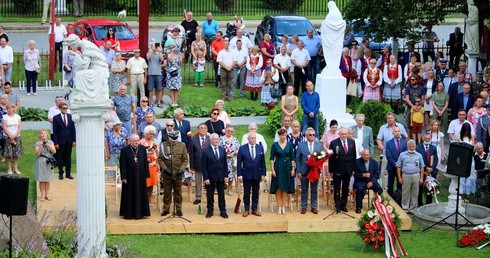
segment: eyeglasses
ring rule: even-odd
[[[175,125],[172,124],[166,124],[167,127],[171,127]]]
[[[150,101],[144,100],[140,101],[143,103],[148,103]]]
[[[315,134],[307,134],[307,136],[315,136]]]
[[[213,112],[212,115],[218,115],[220,113]]]
[[[60,109],[66,110],[69,108],[66,107],[64,107]]]

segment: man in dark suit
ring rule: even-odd
[[[202,189],[203,180],[202,167],[202,155],[204,151],[210,144],[209,137],[207,134],[207,126],[204,122],[198,125],[198,133],[190,139],[190,143],[189,152],[190,166],[190,170],[194,173],[195,181],[195,194],[196,198],[194,202],[195,205],[201,203]]]
[[[439,81],[443,81],[446,77],[448,74],[447,64],[447,60],[444,58],[440,58],[439,61],[439,69],[436,70],[436,80]]]
[[[66,178],[73,179],[71,175],[71,156],[72,150],[76,145],[76,133],[75,126],[71,114],[67,113],[68,109],[68,105],[65,103],[61,103],[59,106],[61,113],[53,117],[53,141],[57,150],[56,154],[56,158],[59,171],[59,179],[62,180],[63,179],[63,175],[66,171]],[[63,170],[63,166],[65,166],[65,170]]]
[[[417,58],[417,62],[421,62],[420,54],[414,50],[414,43],[411,42],[407,44],[407,52],[404,52],[403,56],[403,60],[402,66],[404,67],[409,63],[412,56],[415,55]]]
[[[471,91],[471,87],[469,83],[465,83],[463,86],[463,92],[458,94],[457,99],[457,106],[456,104],[457,110],[465,109],[466,113],[474,106],[475,100],[474,96]]]
[[[178,108],[174,110],[174,125],[175,123],[174,129],[180,131],[181,138],[182,142],[186,145],[188,151],[190,147],[191,129],[190,123],[187,119],[186,121],[185,118],[184,111],[180,108]]]
[[[243,182],[244,192],[243,198],[245,209],[242,216],[246,218],[249,214],[250,206],[250,193],[252,190],[252,215],[261,216],[259,209],[258,211],[260,182],[264,179],[266,174],[265,157],[265,153],[262,145],[256,143],[256,135],[253,131],[248,134],[248,143],[241,146],[239,149],[237,157],[237,174],[240,182]]]
[[[378,162],[371,158],[369,150],[365,149],[360,153],[362,157],[356,160],[354,189],[356,189],[356,213],[361,213],[362,205],[362,201],[366,193],[366,190],[372,189],[376,193],[382,194],[382,189],[378,182],[379,177],[380,173],[378,165]]]
[[[228,170],[225,149],[217,144],[219,144],[219,136],[214,132],[210,137],[211,144],[207,146],[202,154],[202,174],[206,188],[207,210],[206,218],[209,218],[213,216],[214,206],[214,195],[215,189],[217,189],[218,197],[218,204],[220,211],[220,216],[226,219],[227,217],[224,192],[224,186],[228,181]]]
[[[386,169],[388,173],[387,186],[387,191],[389,195],[395,198],[393,187],[394,182],[397,175],[396,168],[396,163],[400,154],[401,153],[407,150],[407,144],[406,140],[401,137],[401,131],[399,127],[395,127],[393,130],[394,137],[386,143],[385,153],[387,160],[387,165]],[[398,180],[396,180],[397,184],[397,192],[401,193],[401,184],[398,183]]]
[[[309,187],[311,187],[310,194],[311,204],[311,213],[318,214],[317,198],[318,184],[318,180],[311,182],[306,178],[311,168],[307,164],[308,156],[315,152],[320,151],[323,149],[322,145],[319,141],[315,139],[315,130],[310,127],[306,129],[306,137],[307,141],[299,144],[296,153],[297,176],[301,181],[301,215],[306,213],[308,194]]]
[[[448,93],[449,97],[449,107],[451,108],[451,112],[452,118],[453,119],[457,118],[458,108],[458,101],[457,101],[459,93],[463,92],[463,87],[465,83],[465,77],[464,73],[458,73],[457,76],[457,82],[453,82],[449,87]]]
[[[463,44],[463,39],[464,35],[459,27],[455,27],[455,29],[454,33],[450,33],[449,39],[446,43],[447,46],[449,46],[449,67],[454,68],[454,65],[460,64],[459,63],[461,55],[464,53]]]
[[[329,148],[334,152],[329,160],[330,171],[333,171],[334,189],[334,199],[337,212],[343,211],[344,212],[348,212],[347,208],[346,208],[348,196],[350,179],[354,172],[356,157],[356,152],[355,141],[351,139],[348,139],[348,128],[342,128],[338,131],[340,137],[331,142]]]
[[[436,179],[437,173],[438,160],[437,151],[437,147],[430,143],[432,137],[430,132],[426,132],[423,137],[423,143],[419,144],[416,148],[416,152],[421,154],[426,165],[424,169],[424,178],[423,176],[424,183],[427,176],[430,175]],[[422,194],[424,191],[424,185],[419,185],[418,202],[418,207],[424,205],[422,199]],[[432,195],[427,195],[426,191],[426,204],[432,203]]]

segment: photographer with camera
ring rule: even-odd
[[[170,212],[170,206],[172,199],[172,190],[173,194],[176,213],[175,215],[180,217],[183,216],[182,209],[182,178],[186,169],[189,166],[187,150],[185,144],[179,141],[180,132],[176,130],[171,130],[168,134],[169,141],[166,141],[160,144],[160,148],[159,152],[158,161],[161,173],[161,178],[163,182],[164,196],[163,200],[164,204],[163,209],[162,216],[168,215]]]
[[[36,142],[34,146],[35,156],[36,154],[35,176],[35,180],[39,183],[39,187],[41,192],[40,201],[46,200],[51,201],[49,194],[50,182],[52,182],[54,178],[53,173],[53,169],[56,165],[56,161],[53,156],[56,152],[56,149],[54,145],[53,141],[48,139],[48,133],[46,129],[41,129],[39,132],[39,141]]]

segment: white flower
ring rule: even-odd
[[[490,229],[485,229],[484,232],[486,235],[490,235]]]
[[[373,219],[374,222],[376,222],[380,221],[380,217],[379,216],[375,216]]]
[[[389,205],[385,207],[387,208],[387,209],[390,214],[393,212],[393,207]]]
[[[317,152],[313,152],[313,156],[317,156]]]
[[[325,151],[322,150],[320,153],[321,155],[325,155],[326,154]]]
[[[368,217],[372,219],[375,215],[375,213],[371,210],[370,209],[367,213]]]

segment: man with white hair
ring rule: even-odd
[[[186,146],[187,149],[189,149],[190,138],[192,134],[190,122],[189,121],[185,119],[185,115],[183,110],[182,108],[178,108],[174,110],[174,125],[175,123],[174,129],[180,131],[180,136],[182,141]]]
[[[238,29],[236,32],[236,36],[231,39],[230,42],[230,50],[232,50],[232,51],[237,48],[237,43],[239,39],[242,43],[242,47],[248,51],[252,46],[253,48],[253,44],[249,38],[243,35],[244,32],[243,29]]]
[[[353,137],[361,141],[363,149],[368,149],[371,155],[374,155],[374,144],[372,128],[364,124],[365,119],[365,115],[361,113],[362,114],[358,114],[355,116],[356,124],[357,125],[350,127],[352,128],[354,132]]]
[[[416,145],[415,141],[411,139],[407,143],[408,150],[401,153],[396,163],[398,181],[402,186],[402,194],[401,205],[403,209],[407,212],[411,212],[418,207],[418,201],[419,185],[423,185],[423,174],[425,166],[423,158],[421,154],[415,151]]]
[[[249,134],[253,132],[256,136],[256,142],[262,146],[264,150],[264,153],[266,153],[268,148],[267,145],[267,144],[263,136],[257,132],[258,127],[256,123],[250,123],[248,127],[248,133],[244,134],[242,138],[241,143],[242,145],[247,143]]]

